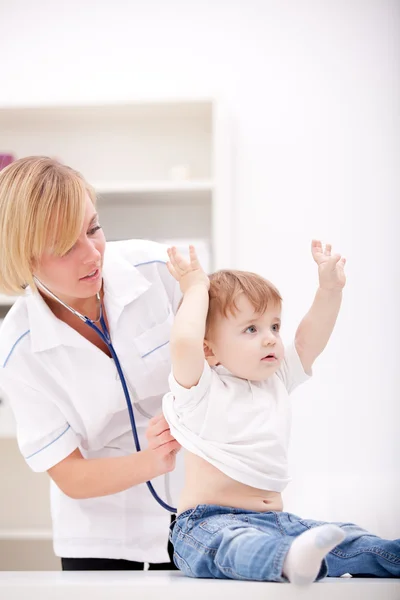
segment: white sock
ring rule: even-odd
[[[294,540],[285,559],[283,567],[283,575],[287,577],[291,583],[299,585],[306,585],[312,583],[316,578],[320,570],[322,559],[336,546],[345,539],[345,535],[341,528],[333,524],[325,524],[313,528],[303,533]]]

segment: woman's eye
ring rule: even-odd
[[[257,330],[255,326],[248,326],[250,327],[246,328],[245,332],[251,333],[255,333]]]
[[[96,226],[89,230],[88,233],[89,235],[93,235],[99,230],[102,228],[100,225],[96,225]]]

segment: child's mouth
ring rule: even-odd
[[[260,359],[263,361],[268,362],[272,362],[276,361],[276,356],[274,354],[270,354]]]

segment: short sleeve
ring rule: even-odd
[[[30,468],[36,472],[44,472],[61,461],[74,451],[79,445],[78,437],[54,402],[42,393],[12,378],[5,378],[2,373],[0,385],[5,397],[13,412],[17,428],[17,439],[20,450]]]
[[[211,386],[212,372],[207,362],[204,360],[204,369],[198,384],[188,389],[181,386],[175,379],[172,372],[169,377],[170,392],[164,396],[162,406],[164,415],[171,429],[171,432],[179,442],[180,436],[183,432],[199,435],[202,428],[205,416],[208,410],[209,393]]]
[[[182,297],[182,293],[180,289],[179,282],[175,280],[169,272],[166,264],[161,264],[159,269],[160,275],[171,304],[173,314],[176,314],[180,304]]]
[[[305,372],[299,356],[294,343],[293,343],[285,349],[285,355],[280,367],[276,374],[276,375],[284,384],[289,394],[300,384],[310,379],[311,375]]]
[[[194,386],[188,389],[181,386],[174,377],[172,371],[169,377],[169,384],[170,390],[174,398],[175,412],[182,413],[193,410],[202,401],[209,391],[211,382],[211,369],[206,360],[204,362],[204,366],[202,374],[198,383]]]

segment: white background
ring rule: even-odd
[[[400,537],[399,410],[399,290],[398,243],[400,174],[400,3],[395,0],[130,0],[71,0],[64,2],[49,0],[0,0],[0,105],[129,100],[133,96],[214,95],[224,101],[234,128],[234,193],[232,200],[235,228],[234,266],[259,272],[276,283],[285,299],[284,336],[288,341],[311,302],[318,279],[309,249],[313,235],[330,242],[348,258],[348,278],[341,315],[329,347],[316,365],[314,379],[295,394],[291,456],[293,481],[286,493],[286,509],[306,517],[355,521],[385,537]]]

